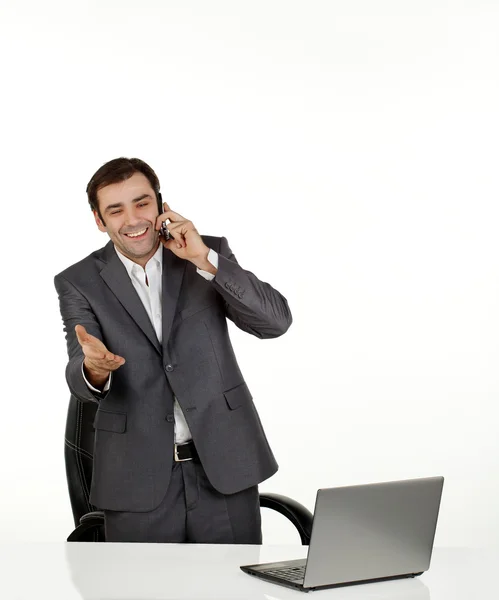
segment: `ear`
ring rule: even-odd
[[[100,231],[103,232],[107,232],[107,230],[102,221],[98,215],[97,211],[93,210],[95,211],[92,211],[97,225]]]

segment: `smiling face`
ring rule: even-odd
[[[155,230],[155,225],[158,214],[156,195],[147,178],[141,173],[136,172],[127,180],[117,183],[108,185],[99,190],[97,194],[99,207],[103,222],[95,210],[93,213],[99,230],[108,234],[110,238],[122,254],[143,267],[156,251],[159,244],[159,232]]]

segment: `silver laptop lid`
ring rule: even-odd
[[[313,525],[303,587],[310,587],[396,576],[423,572],[429,568],[443,485],[443,477],[426,478],[325,489],[320,489],[317,494]]]

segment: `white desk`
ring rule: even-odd
[[[496,573],[499,568],[499,552],[459,549],[435,549],[430,570],[418,578],[362,585],[312,592],[306,594],[256,579],[240,571],[239,565],[305,557],[307,547],[293,546],[167,545],[163,544],[62,543],[0,544],[0,599],[5,600],[107,600],[218,599],[278,600],[282,599],[359,600],[489,600],[499,597],[499,587],[496,583]]]

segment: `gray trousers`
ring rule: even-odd
[[[213,488],[207,478],[201,464],[196,461],[174,462],[170,483],[164,499],[158,507],[148,512],[121,512],[104,510],[106,542],[216,543],[227,544],[262,544],[261,519],[258,486],[254,486],[232,495],[223,495]]]

